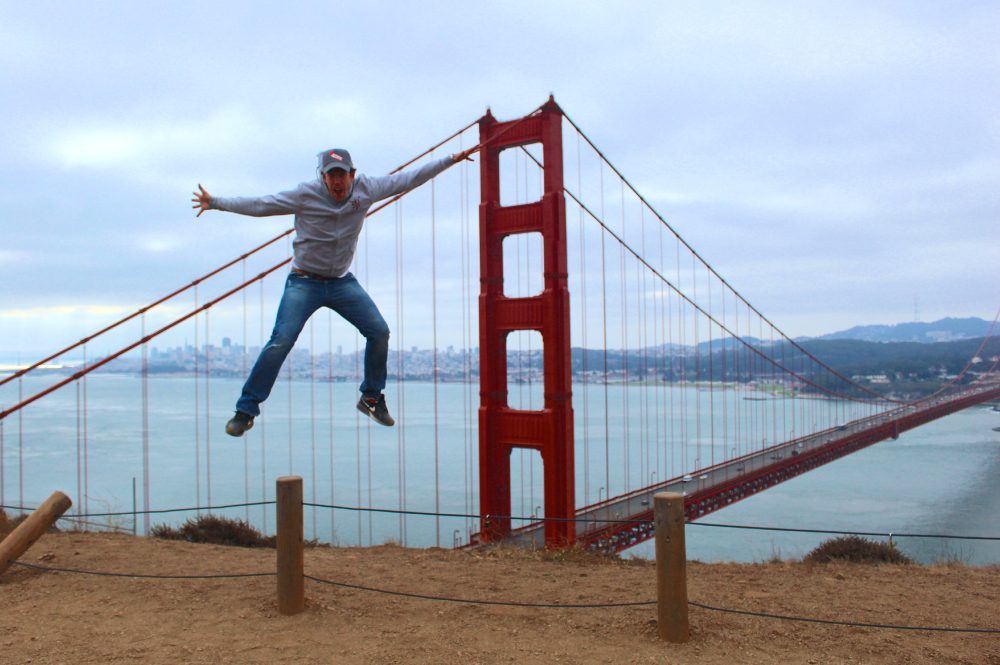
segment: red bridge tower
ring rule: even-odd
[[[562,113],[552,96],[537,113],[515,121],[499,122],[488,112],[480,121],[481,165],[480,245],[481,291],[479,302],[481,405],[479,411],[480,485],[480,513],[487,516],[481,523],[481,541],[497,541],[511,534],[511,512],[510,457],[514,447],[540,450],[544,468],[545,519],[575,519],[574,447],[565,204],[563,189]],[[542,335],[544,350],[544,407],[541,411],[513,410],[508,404],[506,335],[517,330],[536,330]],[[541,232],[543,247],[544,290],[540,295],[521,298],[504,297],[503,239],[508,235]],[[539,202],[501,207],[499,156],[503,150],[536,143],[542,143],[544,192]],[[576,539],[576,524],[571,521],[546,521],[545,540],[546,547],[569,547]]]

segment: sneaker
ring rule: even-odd
[[[359,401],[357,405],[358,410],[366,414],[374,420],[379,423],[386,426],[393,426],[395,421],[388,412],[384,395],[380,395],[377,400],[369,398],[362,397]]]
[[[240,411],[236,411],[234,416],[227,424],[225,430],[227,434],[236,437],[241,437],[245,432],[253,427],[254,420],[254,416]]]

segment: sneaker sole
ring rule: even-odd
[[[358,403],[356,406],[359,411],[369,416],[372,420],[381,425],[388,427],[394,426],[395,422],[394,421],[387,423],[380,420],[376,417],[374,413],[362,404]]]
[[[250,425],[241,431],[237,431],[237,428],[232,428],[227,424],[225,432],[231,436],[236,437],[241,437],[245,432],[253,428],[253,424],[251,421]]]

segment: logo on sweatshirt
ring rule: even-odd
[[[361,205],[359,200],[357,198],[353,198],[351,202],[352,211],[357,211],[359,210]]]

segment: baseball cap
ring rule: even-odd
[[[350,155],[348,151],[343,149],[332,149],[318,153],[319,165],[319,169],[322,173],[326,173],[333,169],[337,168],[349,171],[354,169],[353,163]]]

